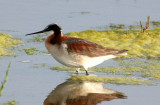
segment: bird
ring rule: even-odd
[[[74,73],[79,73],[80,68],[84,68],[87,76],[88,74],[89,76],[88,69],[89,68],[90,68],[99,64],[100,64],[105,61],[116,57],[122,55],[127,55],[127,51],[129,50],[123,49],[124,50],[108,48],[98,44],[81,38],[65,36],[63,35],[61,25],[60,27],[57,23],[53,23],[46,26],[43,30],[25,35],[30,35],[42,33],[46,33],[47,35],[49,34],[45,41],[45,46],[47,49],[50,54],[51,52],[51,54],[55,60],[56,60],[60,63],[68,67],[75,68],[76,68],[76,72]]]

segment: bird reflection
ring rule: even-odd
[[[108,89],[103,87],[102,83],[95,82],[79,81],[67,80],[67,81],[57,86],[48,96],[45,100],[44,103],[44,105],[95,105],[103,101],[109,101],[113,99],[123,99],[127,97],[123,95],[123,93]]]

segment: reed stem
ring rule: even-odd
[[[8,66],[8,68],[6,72],[5,79],[2,83],[1,87],[0,88],[0,96],[1,96],[5,86],[8,79],[8,75],[11,67],[11,61]]]

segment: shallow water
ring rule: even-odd
[[[144,22],[147,20],[147,16],[151,16],[151,20],[158,21],[159,21],[159,0],[144,0],[130,0],[98,0],[100,1],[94,0],[80,0],[82,1],[76,0],[60,0],[62,1],[54,0],[26,0],[28,1],[22,0],[14,0],[10,1],[6,0],[1,0],[0,3],[1,4],[0,9],[1,13],[0,26],[1,26],[0,30],[4,31],[2,30],[18,31],[17,35],[18,34],[21,35],[43,29],[44,27],[45,26],[49,24],[54,22],[58,23],[63,27],[63,31],[66,33],[67,32],[80,31],[88,29],[91,29],[91,27],[103,26],[107,25],[111,23],[118,24],[134,24],[140,21]]]
[[[12,35],[23,40],[24,44],[19,48],[24,48],[33,47],[37,46],[40,50],[45,50],[45,47],[43,43],[27,43],[27,40],[32,38],[32,36],[25,37],[24,35],[31,32],[38,31],[42,29],[47,25],[54,22],[59,23],[62,27],[64,33],[75,31],[80,31],[88,29],[93,29],[96,27],[103,27],[111,23],[118,24],[137,24],[141,20],[145,22],[147,17],[147,16],[151,16],[151,20],[159,21],[160,13],[159,15],[160,5],[159,7],[160,1],[158,0],[127,0],[129,1],[121,0],[81,0],[60,0],[62,1],[54,0],[11,0],[13,1],[5,0],[1,0],[0,3],[0,32],[4,32]],[[49,55],[40,54],[36,55],[27,55],[23,52],[16,51],[19,56],[15,57],[0,57],[0,81],[3,81],[7,67],[10,61],[12,62],[11,68],[9,74],[9,78],[3,93],[0,99],[0,105],[9,101],[14,100],[18,101],[18,105],[42,105],[44,101],[50,92],[60,84],[64,83],[71,76],[72,72],[56,71],[50,70],[50,67],[62,65],[57,62]],[[108,88],[120,92],[124,93],[127,97],[127,99],[115,99],[111,101],[104,101],[98,104],[100,105],[104,105],[108,104],[113,105],[158,105],[160,102],[159,97],[160,89],[159,81],[155,86],[134,86],[103,84],[104,88]],[[100,67],[105,66],[117,66],[118,62],[112,61],[114,60],[109,60],[98,66]],[[108,76],[103,73],[94,73],[94,72],[90,74],[95,74],[101,76]],[[24,60],[29,60],[29,63],[23,63]],[[42,64],[47,64],[43,68]]]

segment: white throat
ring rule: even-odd
[[[48,31],[44,33],[48,36],[53,34],[55,32],[51,30],[52,31]]]

